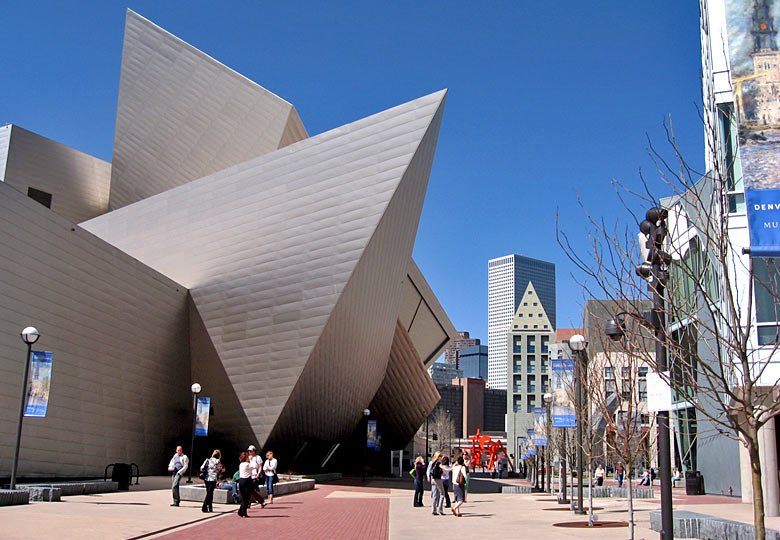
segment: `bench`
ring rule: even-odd
[[[678,538],[697,538],[711,540],[755,540],[755,527],[751,524],[734,521],[709,515],[686,511],[674,511],[673,516],[673,537]],[[661,532],[661,511],[651,511],[650,516],[651,529],[657,532]],[[780,532],[766,528],[766,540],[780,540]]]

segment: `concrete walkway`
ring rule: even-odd
[[[431,515],[429,494],[424,495],[424,508],[414,508],[412,479],[370,479],[364,484],[359,478],[318,485],[316,490],[280,497],[266,508],[252,507],[249,519],[238,518],[233,505],[214,505],[215,514],[202,514],[199,503],[183,502],[181,507],[172,508],[168,477],[146,477],[128,492],[68,497],[57,503],[32,503],[28,505],[0,508],[3,538],[117,539],[122,538],[188,538],[213,537],[318,540],[356,539],[373,540],[440,539],[456,532],[458,537],[469,538],[485,537],[612,540],[628,538],[627,528],[569,529],[552,526],[564,521],[587,521],[587,517],[576,516],[545,494],[497,494],[501,483],[515,484],[522,481],[472,480],[472,491],[462,509],[463,517]],[[752,507],[734,498],[709,496],[687,497],[679,487],[674,492],[675,510],[692,510],[752,524]],[[654,539],[659,534],[649,529],[649,511],[659,509],[660,503],[657,499],[636,501],[636,538]],[[599,521],[621,521],[627,518],[626,499],[595,499]],[[780,518],[767,518],[767,527],[780,530]]]

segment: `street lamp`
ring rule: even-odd
[[[190,464],[188,468],[188,478],[187,483],[192,483],[192,470],[195,461],[194,456],[194,449],[195,433],[197,410],[197,395],[201,392],[202,388],[200,384],[196,382],[191,385],[191,391],[193,394],[193,404],[192,429],[190,459]]]
[[[625,336],[625,326],[624,317],[629,316],[636,320],[640,325],[654,332],[656,366],[659,373],[667,372],[667,350],[666,343],[664,295],[669,276],[667,269],[672,260],[670,255],[663,251],[663,246],[667,233],[665,221],[668,215],[668,210],[655,207],[647,210],[645,219],[640,224],[640,231],[645,236],[646,260],[636,266],[636,274],[647,281],[647,287],[653,298],[653,306],[651,312],[641,315],[624,312],[617,313],[605,326],[605,332],[612,341],[620,341]],[[671,473],[671,455],[669,425],[669,411],[657,411],[656,416],[658,423],[658,444],[659,474],[661,478],[661,540],[673,540],[673,519]]]
[[[18,460],[19,455],[23,420],[27,393],[27,388],[32,345],[39,339],[40,335],[36,328],[32,327],[26,327],[21,332],[22,341],[27,345],[27,353],[24,365],[24,372],[20,403],[14,458],[12,464],[12,469],[10,485],[11,490],[16,489],[16,479]]]
[[[367,481],[366,480],[367,458],[368,431],[368,418],[370,414],[370,410],[366,408],[362,411],[365,419],[365,437],[363,453],[363,482]]]
[[[553,453],[551,449],[552,437],[552,429],[551,406],[553,398],[553,394],[548,392],[543,395],[543,401],[545,402],[547,415],[546,420],[547,444],[545,448],[546,459],[547,465],[546,469],[547,483],[547,490],[551,493],[553,492],[552,485],[552,473]]]
[[[581,515],[585,514],[583,506],[583,424],[585,417],[583,406],[583,401],[582,380],[584,373],[584,368],[587,362],[587,353],[586,351],[588,343],[585,337],[576,333],[569,339],[569,345],[575,355],[574,375],[575,385],[575,394],[577,417],[577,505],[575,513]]]

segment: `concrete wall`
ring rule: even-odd
[[[24,477],[102,476],[105,465],[115,462],[136,462],[142,474],[164,472],[176,443],[190,439],[190,372],[187,327],[187,290],[61,217],[8,185],[0,182],[0,406],[0,477],[9,477],[14,448],[25,353],[19,331],[27,325],[37,326],[42,336],[33,349],[53,352],[51,394],[46,418],[25,418],[18,474]]]

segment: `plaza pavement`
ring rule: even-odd
[[[0,508],[0,537],[13,539],[42,538],[78,539],[147,538],[185,539],[223,537],[235,539],[302,540],[328,539],[371,540],[441,539],[443,535],[470,538],[482,537],[607,540],[628,538],[627,528],[570,529],[552,526],[563,521],[587,521],[587,516],[576,516],[544,494],[496,494],[500,482],[472,478],[472,491],[462,509],[463,517],[431,515],[429,494],[424,495],[424,508],[412,507],[413,488],[411,479],[350,479],[318,485],[316,490],[280,497],[265,508],[252,507],[249,520],[235,515],[236,506],[215,504],[213,514],[202,514],[199,503],[183,502],[181,507],[172,508],[168,477],[143,477],[140,485],[126,492],[67,497],[56,503],[38,503]],[[752,507],[736,498],[709,496],[686,496],[682,487],[674,490],[674,510],[688,510],[746,522],[752,522]],[[661,507],[658,498],[652,500],[635,500],[637,539],[658,538],[658,533],[649,530],[649,511]],[[618,521],[627,519],[626,499],[595,499],[596,514],[601,521]],[[767,518],[767,528],[780,529],[780,518]],[[523,480],[502,480],[503,484],[524,484]]]

